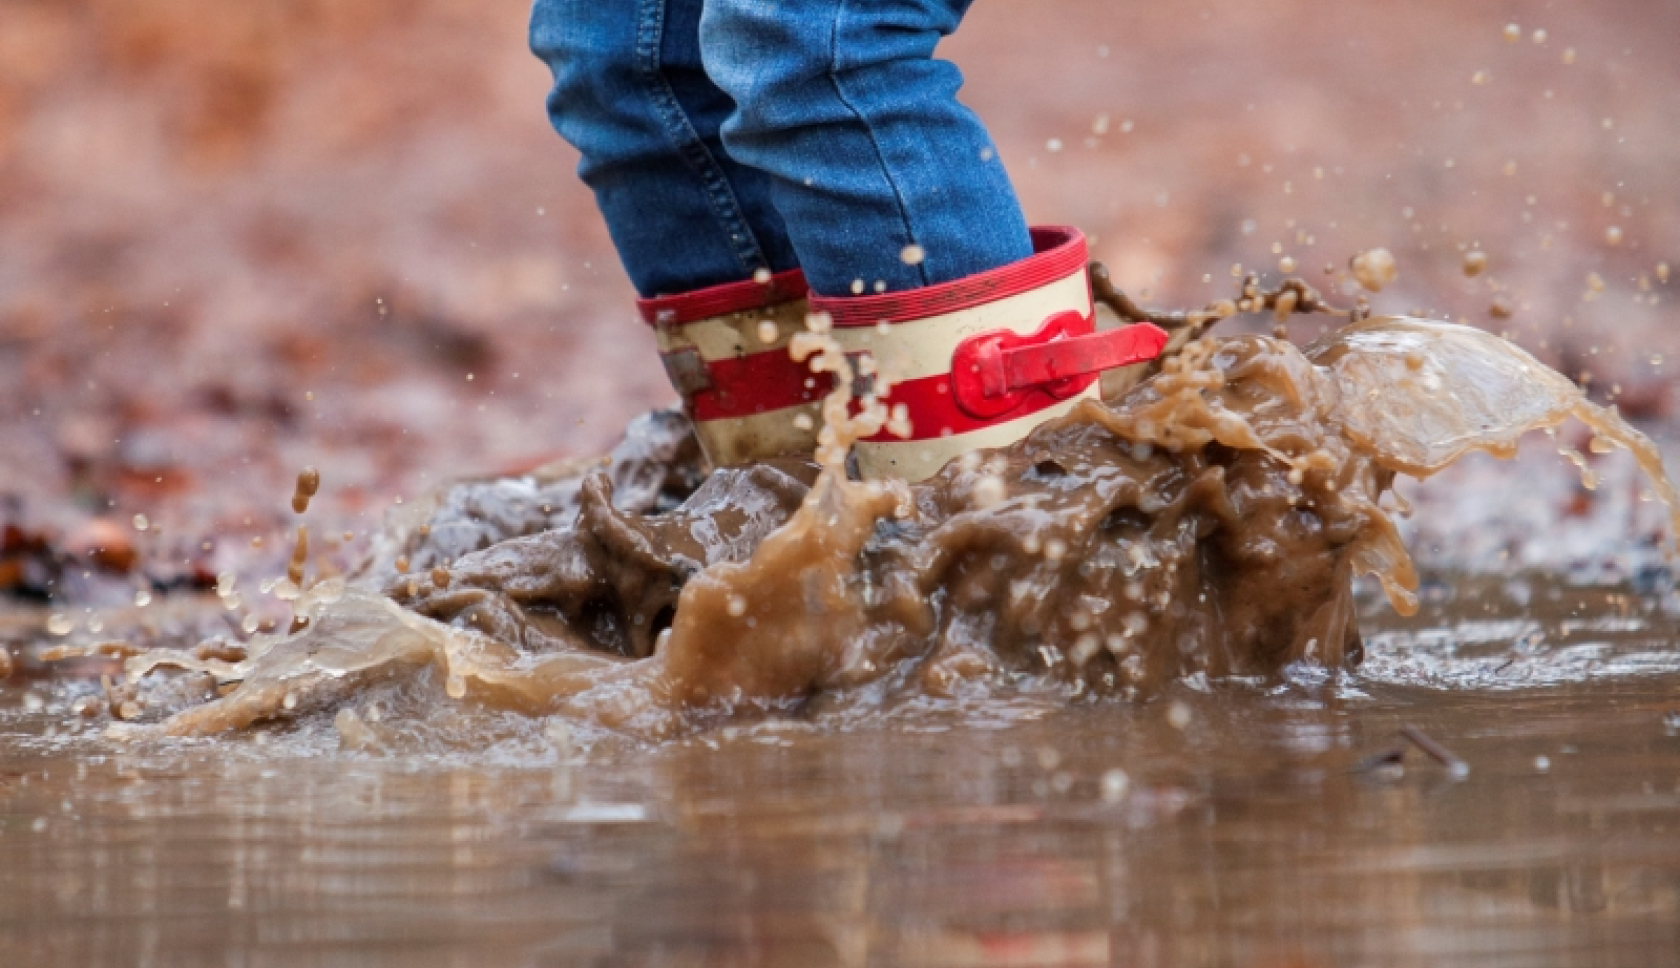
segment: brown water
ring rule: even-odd
[[[264,587],[296,607],[296,629],[136,656],[76,633],[51,679],[31,648],[0,703],[0,964],[66,964],[1615,965],[1680,964],[1680,611],[1661,569],[1635,587],[1575,588],[1543,574],[1416,576],[1383,497],[1396,472],[1427,476],[1473,449],[1510,453],[1519,434],[1577,417],[1653,471],[1656,496],[1673,499],[1651,444],[1510,344],[1460,326],[1391,318],[1360,324],[1306,351],[1258,336],[1199,344],[1114,404],[1086,407],[1010,449],[955,464],[924,486],[847,481],[840,461],[847,417],[833,412],[828,460],[702,473],[679,423],[652,415],[603,468],[577,464],[447,489],[393,522],[362,580]],[[238,605],[237,575],[226,577],[219,605],[177,600],[153,620],[187,637],[195,614]],[[13,614],[9,636],[39,641],[46,615]]]
[[[407,749],[343,751],[329,712],[213,740],[111,743],[101,723],[66,716],[64,704],[86,687],[61,682],[29,684],[48,704],[22,709],[22,684],[0,690],[0,965],[1153,965],[1658,966],[1680,964],[1680,660],[1674,612],[1618,590],[1564,588],[1534,578],[1466,579],[1426,588],[1421,613],[1395,620],[1374,597],[1363,603],[1370,659],[1362,672],[1331,674],[1299,666],[1279,679],[1170,685],[1157,701],[930,700],[845,726],[793,717],[652,746],[607,739],[585,753],[520,716],[451,749],[444,736],[410,737]],[[1410,748],[1399,769],[1361,767],[1415,724],[1470,764],[1456,777]],[[1454,600],[1432,604],[1434,588],[1453,588]]]
[[[1351,668],[1364,654],[1352,603],[1355,577],[1373,574],[1400,613],[1416,610],[1416,573],[1382,501],[1397,472],[1426,477],[1474,449],[1510,454],[1522,433],[1579,417],[1603,446],[1631,449],[1671,510],[1677,503],[1651,442],[1510,343],[1472,328],[1418,319],[1378,318],[1350,326],[1302,352],[1286,341],[1252,336],[1192,343],[1154,377],[1107,404],[1087,403],[1006,450],[970,455],[923,484],[848,481],[844,473],[845,441],[887,422],[879,405],[848,417],[844,385],[828,399],[819,463],[720,469],[665,512],[658,500],[693,480],[693,447],[651,430],[613,465],[632,492],[620,507],[609,475],[576,467],[509,497],[496,481],[449,493],[392,531],[391,547],[360,582],[325,581],[302,593],[289,579],[274,592],[297,602],[293,632],[214,646],[217,657],[156,650],[129,663],[131,676],[174,665],[195,674],[132,697],[131,718],[173,735],[214,733],[317,709],[337,709],[347,743],[383,745],[390,725],[364,722],[344,703],[362,691],[434,670],[443,680],[446,706],[560,716],[576,727],[664,739],[722,720],[786,714],[864,719],[925,698],[982,697],[1016,690],[1073,701],[1092,695],[1141,699],[1184,677],[1272,676],[1292,662]],[[429,699],[404,691],[406,720],[433,720]],[[815,360],[846,380],[837,350]]]

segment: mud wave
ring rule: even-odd
[[[720,718],[787,710],[815,716],[838,706],[1028,690],[1064,698],[1146,696],[1180,676],[1273,675],[1291,662],[1350,667],[1363,655],[1351,594],[1355,575],[1374,574],[1399,612],[1415,611],[1417,576],[1382,499],[1397,473],[1426,477],[1474,449],[1509,455],[1521,433],[1577,418],[1636,455],[1672,508],[1675,496],[1651,442],[1512,344],[1469,327],[1394,316],[1364,321],[1306,348],[1260,336],[1199,340],[1119,399],[1086,404],[1007,449],[969,454],[923,484],[849,481],[837,460],[720,469],[701,481],[677,423],[647,421],[607,468],[577,465],[544,481],[481,482],[452,490],[391,536],[386,553],[358,584],[322,583],[296,602],[301,632],[257,638],[243,662],[209,662],[172,652],[131,659],[132,675],[171,665],[214,677],[225,694],[162,721],[170,734],[210,733],[335,707],[373,682],[436,675],[451,700],[662,738]]]

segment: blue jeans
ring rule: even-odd
[[[530,46],[554,70],[555,84],[547,103],[554,128],[582,154],[578,174],[593,191],[632,282],[643,296],[672,295],[749,278],[757,271],[803,268],[813,291],[823,295],[905,290],[947,282],[1023,259],[1033,252],[1026,225],[1006,173],[978,117],[955,99],[963,79],[955,65],[932,58],[938,40],[956,29],[971,0],[535,0]]]

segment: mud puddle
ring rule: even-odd
[[[1521,433],[1578,416],[1655,467],[1647,442],[1501,340],[1446,324],[1378,319],[1303,353],[1261,336],[1204,343],[1151,383],[915,488],[848,481],[835,462],[703,473],[679,420],[645,417],[608,462],[562,464],[520,477],[459,484],[402,510],[357,581],[221,580],[218,597],[162,603],[145,653],[80,628],[46,649],[33,632],[45,615],[12,613],[10,635],[34,639],[0,696],[0,962],[242,964],[1293,965],[1675,964],[1680,916],[1680,613],[1665,566],[1620,584],[1583,585],[1543,572],[1416,575],[1393,527],[1395,473],[1428,474],[1476,448],[1507,454]],[[303,621],[251,636],[222,616],[266,610]]]
[[[1291,666],[1346,671],[1371,655],[1356,613],[1355,580],[1368,575],[1401,616],[1419,608],[1418,576],[1395,528],[1395,475],[1427,477],[1474,450],[1509,456],[1524,433],[1577,419],[1592,431],[1591,452],[1627,449],[1647,474],[1645,500],[1676,503],[1652,443],[1511,344],[1469,327],[1393,316],[1354,324],[1302,351],[1283,340],[1256,336],[1196,340],[1154,376],[1104,405],[1091,403],[1006,450],[969,455],[924,484],[849,481],[843,463],[848,439],[880,429],[885,409],[848,411],[843,388],[830,400],[819,461],[702,471],[680,420],[651,415],[604,466],[568,465],[526,477],[460,485],[405,511],[360,579],[296,583],[306,560],[251,591],[230,574],[217,587],[225,603],[272,594],[296,613],[274,633],[214,638],[193,650],[148,649],[82,708],[93,718],[114,714],[113,737],[204,734],[330,714],[346,746],[380,747],[443,723],[498,716],[547,717],[565,732],[654,741],[765,717],[836,723],[891,717],[898,708],[1025,695],[1055,705],[1105,699],[1147,700],[1175,681],[1277,676]],[[817,333],[806,349],[819,366],[845,366]],[[1372,670],[1391,670],[1404,650],[1391,636]]]
[[[844,727],[785,718],[722,728],[655,746],[598,744],[585,755],[525,716],[471,722],[478,746],[442,749],[437,728],[409,751],[343,750],[326,716],[217,737],[112,745],[95,726],[69,737],[60,698],[25,712],[17,683],[0,690],[0,954],[7,964],[328,965],[1240,965],[1674,965],[1680,910],[1680,673],[1643,673],[1496,691],[1475,687],[1441,655],[1442,684],[1295,668],[1278,680],[1169,684],[1154,703],[1067,704],[1030,696],[909,708]],[[1457,776],[1398,739],[1403,727],[1421,729],[1469,765]],[[1441,614],[1427,627],[1373,630],[1370,637],[1475,628],[1482,618]],[[1649,633],[1673,642],[1671,623]],[[1420,643],[1411,661],[1434,661]]]

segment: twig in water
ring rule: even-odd
[[[1467,763],[1416,727],[1408,724],[1400,728],[1400,735],[1448,770],[1449,774],[1455,777],[1467,776],[1471,769]]]
[[[1198,311],[1152,309],[1141,306],[1115,285],[1105,265],[1095,261],[1089,266],[1093,299],[1109,307],[1121,319],[1132,323],[1149,322],[1171,331],[1191,329],[1190,338],[1195,339],[1217,322],[1242,312],[1274,312],[1279,329],[1290,315],[1320,313],[1347,317],[1354,322],[1370,316],[1369,307],[1362,296],[1353,309],[1341,309],[1328,304],[1319,292],[1299,277],[1286,277],[1274,290],[1261,291],[1257,274],[1250,273],[1242,279],[1239,297],[1234,300],[1219,300]]]

